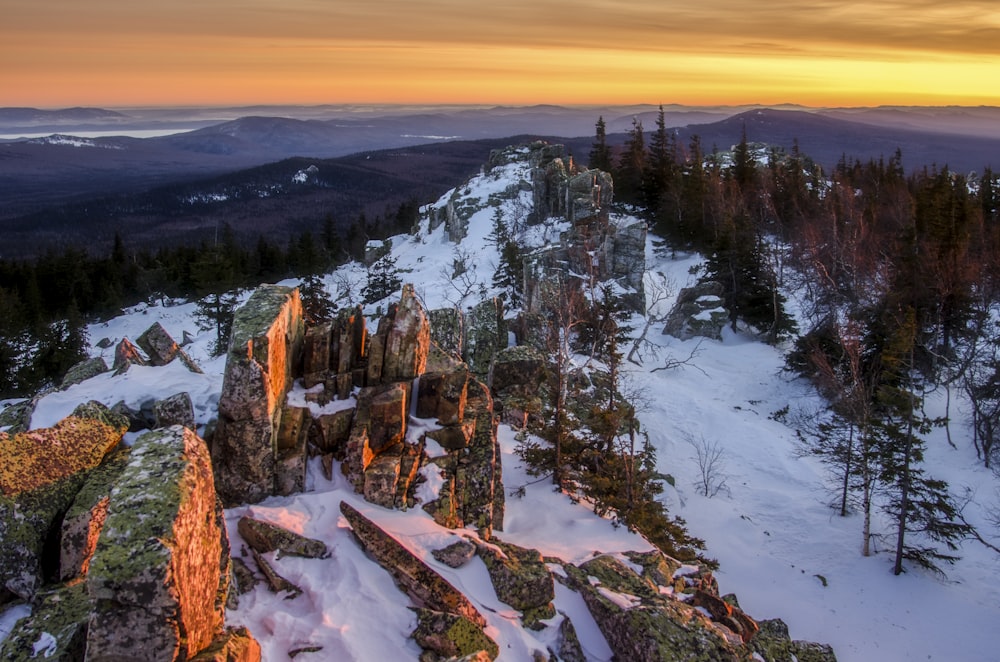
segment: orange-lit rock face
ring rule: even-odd
[[[260,287],[235,315],[231,346],[219,404],[220,422],[213,444],[213,458],[218,492],[227,505],[258,501],[274,493],[276,464],[275,439],[280,410],[293,381],[293,370],[300,358],[304,335],[301,300],[296,289],[270,285]]]

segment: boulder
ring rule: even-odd
[[[360,545],[385,569],[389,572],[400,586],[415,602],[433,610],[464,617],[480,628],[486,627],[486,620],[464,595],[387,533],[345,501],[341,501],[340,508]]]
[[[759,621],[759,630],[750,642],[750,646],[756,655],[767,662],[836,662],[836,657],[832,648],[828,645],[802,641],[792,641],[787,625],[780,619],[772,619]]]
[[[587,607],[617,658],[645,662],[659,662],[669,660],[711,660],[719,662],[742,662],[750,657],[741,640],[726,629],[716,625],[694,607],[661,594],[656,586],[613,557],[602,554],[577,567],[565,566],[573,589],[580,593]]]
[[[467,618],[462,616],[426,609],[417,609],[418,626],[411,635],[418,645],[426,651],[430,651],[443,658],[454,659],[459,657],[464,658],[485,651],[488,660],[495,660],[499,654],[499,646],[483,632],[483,628]]]
[[[79,383],[108,371],[108,366],[102,357],[95,357],[83,361],[71,367],[64,376],[60,384],[60,390],[65,390],[71,386]]]
[[[87,643],[88,659],[169,661],[189,658],[208,647],[222,628],[229,577],[229,546],[221,510],[217,503],[210,459],[204,442],[190,429],[177,426],[145,433],[134,444],[129,461],[111,493],[109,511],[87,574],[87,588],[92,604]]]
[[[0,429],[7,428],[8,434],[13,434],[26,431],[30,429],[30,422],[35,408],[39,400],[44,396],[45,392],[40,392],[31,398],[10,404],[3,408],[0,412]]]
[[[118,344],[115,349],[115,356],[112,368],[116,376],[125,373],[133,365],[146,366],[147,362],[138,349],[128,338],[123,338]]]
[[[252,518],[244,515],[238,522],[237,529],[240,535],[250,547],[260,553],[266,553],[277,550],[279,559],[282,555],[289,555],[310,558],[327,558],[330,554],[326,545],[321,541],[305,537],[280,526]]]
[[[212,447],[217,491],[226,505],[258,501],[274,493],[277,456],[275,434],[280,412],[294,375],[293,368],[300,359],[304,328],[301,303],[296,289],[266,284],[260,287],[236,313],[219,404],[219,420]]]
[[[189,394],[185,392],[180,392],[155,403],[153,407],[156,429],[178,425],[194,430],[195,424],[193,404]]]
[[[156,366],[163,366],[173,361],[181,350],[177,344],[160,323],[156,322],[145,331],[136,339],[136,343],[146,354],[149,358],[149,364]]]
[[[441,549],[432,550],[432,556],[437,560],[452,568],[458,568],[463,566],[471,560],[476,554],[476,546],[472,543],[465,539],[461,539]]]
[[[0,522],[0,587],[23,599],[30,599],[42,581],[43,571],[42,560],[46,555],[46,540],[54,538],[63,514],[67,511],[87,477],[87,472],[98,466],[119,445],[126,426],[115,426],[87,414],[98,407],[94,405],[89,408],[81,407],[54,427],[15,434],[0,433]],[[51,550],[51,557],[58,558],[58,550]]]
[[[111,407],[111,411],[116,414],[124,417],[128,422],[128,432],[135,432],[150,429],[155,423],[155,417],[152,416],[152,410],[148,411],[151,415],[149,418],[143,411],[134,409],[121,400]]]
[[[31,615],[18,623],[7,639],[0,644],[0,658],[8,662],[25,662],[43,660],[50,662],[77,662],[85,659],[89,605],[85,584],[78,582],[70,585],[62,585],[39,592],[34,601]]]
[[[401,456],[395,452],[376,456],[365,470],[362,492],[366,501],[387,508],[392,508],[396,505],[401,467]]]
[[[368,446],[372,453],[376,455],[384,449],[401,443],[405,437],[408,411],[409,396],[411,388],[409,383],[395,382],[375,390],[369,405],[369,419]]]

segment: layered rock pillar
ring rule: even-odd
[[[292,385],[295,369],[301,359],[304,334],[302,307],[297,289],[273,285],[265,285],[258,288],[246,303],[236,312],[219,405],[219,423],[212,445],[212,457],[217,491],[225,506],[257,502],[275,493],[278,461],[277,432],[285,397]]]

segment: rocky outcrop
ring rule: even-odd
[[[716,281],[704,281],[694,286],[682,289],[674,306],[669,313],[663,333],[683,340],[695,337],[704,337],[718,340],[722,339],[722,331],[729,319],[729,314],[723,306],[723,286]]]
[[[499,646],[484,633],[482,627],[465,617],[453,614],[426,609],[417,609],[418,626],[412,634],[413,639],[425,650],[447,659],[465,658],[483,652],[488,660],[495,660],[499,654]]]
[[[246,628],[240,628],[228,628],[214,640],[210,646],[191,659],[190,662],[261,662],[261,649],[259,644]]]
[[[180,359],[186,367],[193,372],[198,373],[202,372],[195,362],[187,355],[161,325],[158,321],[152,325],[136,339],[136,344],[145,352],[149,359],[149,364],[156,366],[164,366],[176,359]]]
[[[502,303],[499,299],[493,298],[482,302],[472,308],[466,319],[466,338],[464,359],[474,374],[485,379],[489,372],[493,358],[499,351],[508,346],[508,338]]]
[[[746,661],[752,657],[738,636],[713,622],[693,606],[663,595],[656,586],[642,578],[620,561],[610,556],[599,556],[578,567],[564,566],[569,574],[572,587],[579,592],[616,657],[641,662],[679,661],[683,660]]]
[[[153,412],[155,419],[155,427],[160,428],[178,425],[194,430],[195,424],[193,404],[189,394],[185,392],[181,392],[157,402],[153,405]]]
[[[293,368],[301,358],[304,329],[301,302],[296,289],[269,285],[260,287],[236,313],[219,404],[219,422],[213,441],[212,455],[218,493],[226,504],[256,502],[274,493],[278,458],[276,439],[281,410],[293,379]]]
[[[147,362],[138,349],[128,338],[123,338],[118,344],[115,349],[115,356],[112,368],[115,375],[120,375],[126,372],[133,365],[146,366]]]
[[[800,641],[792,641],[787,625],[781,619],[772,619],[759,622],[759,631],[750,643],[754,653],[767,662],[836,662],[836,657],[832,649],[829,645]]]
[[[229,545],[214,487],[211,464],[205,444],[193,431],[176,426],[146,433],[136,441],[127,465],[111,493],[108,515],[87,574],[87,589],[92,605],[87,640],[88,658],[96,659],[185,660],[209,646],[223,626],[225,596],[228,589]]]
[[[42,590],[35,598],[31,616],[19,622],[9,637],[0,646],[0,658],[8,662],[25,662],[43,660],[55,662],[78,662],[86,659],[87,628],[90,606],[85,584],[76,582]]]
[[[372,385],[411,380],[424,372],[430,344],[430,323],[415,295],[411,283],[403,286],[399,303],[390,307],[386,315],[380,319],[377,332],[371,339],[371,345],[368,354],[368,367],[367,384]]]

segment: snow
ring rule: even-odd
[[[826,505],[829,499],[823,467],[811,457],[799,457],[794,430],[774,418],[779,410],[812,411],[823,405],[809,385],[783,372],[783,351],[726,328],[722,340],[677,340],[651,329],[648,337],[661,351],[626,376],[647,401],[638,414],[655,448],[660,471],[675,478],[661,496],[671,512],[685,519],[691,534],[706,540],[707,554],[721,562],[716,575],[722,593],[737,593],[742,608],[757,619],[782,618],[795,638],[831,644],[841,662],[924,660],[979,662],[996,659],[1000,616],[1000,556],[971,541],[961,547],[962,558],[941,577],[915,569],[893,577],[890,552],[882,542],[870,558],[861,556],[861,522],[857,514],[842,518]],[[325,480],[317,459],[309,463],[309,492],[226,511],[234,556],[247,553],[234,524],[246,512],[324,541],[333,553],[329,559],[269,558],[277,571],[304,590],[298,598],[271,594],[262,585],[241,598],[239,608],[226,614],[230,625],[246,625],[261,643],[266,661],[288,660],[290,649],[321,645],[323,660],[416,659],[421,651],[408,636],[417,623],[408,599],[354,541],[338,506],[344,500],[375,521],[467,595],[488,620],[488,633],[500,644],[501,660],[523,660],[551,645],[555,626],[536,633],[520,628],[515,611],[497,599],[480,558],[456,570],[435,561],[430,552],[476,532],[444,530],[418,507],[406,512],[387,510],[362,501],[334,466],[334,479]],[[157,320],[177,339],[187,330],[196,338],[186,349],[206,372],[196,376],[177,363],[161,368],[131,368],[122,378],[102,375],[42,399],[31,422],[36,428],[53,424],[80,402],[94,398],[109,405],[123,399],[132,406],[184,390],[191,394],[200,431],[215,415],[224,364],[208,355],[213,333],[198,331],[192,320],[194,305],[144,305],[90,329],[90,339],[136,337]],[[597,553],[651,550],[647,541],[595,515],[586,504],[554,490],[549,480],[529,475],[516,454],[515,432],[503,424],[499,429],[507,507],[501,539],[577,564]],[[956,494],[968,488],[972,498],[965,512],[988,538],[997,535],[986,523],[984,507],[997,499],[994,477],[977,462],[961,406],[952,404],[954,449],[936,429],[928,439],[927,472],[948,481]],[[456,249],[440,227],[432,232],[425,227],[417,236],[392,239],[397,265],[428,308],[476,303],[451,286],[449,276]],[[494,208],[484,202],[528,175],[521,163],[475,178],[457,190],[484,203],[472,216],[467,239],[457,247],[467,253],[471,276],[489,290],[498,255],[488,241]],[[589,660],[607,661],[612,654],[579,595],[556,583],[556,627],[563,617],[571,618]],[[696,491],[699,469],[693,445],[701,440],[719,443],[724,450],[726,489],[709,498]],[[660,272],[676,291],[694,281],[691,271],[701,260],[692,254],[673,259],[654,254],[651,237],[647,253],[650,275]],[[354,263],[325,278],[330,292],[345,279],[363,283],[363,268]],[[684,357],[697,348],[691,366],[653,372],[667,356]],[[419,497],[432,499],[441,480],[430,467]],[[557,224],[534,227],[534,242],[557,237]],[[943,412],[943,394],[933,394],[927,404],[930,415]],[[0,615],[0,636],[13,618],[10,610]],[[888,535],[891,526],[876,516],[875,530]],[[301,386],[292,393],[295,402],[307,403]],[[113,351],[93,349],[110,362]],[[349,405],[334,401],[321,410]],[[444,207],[447,195],[433,206]]]

